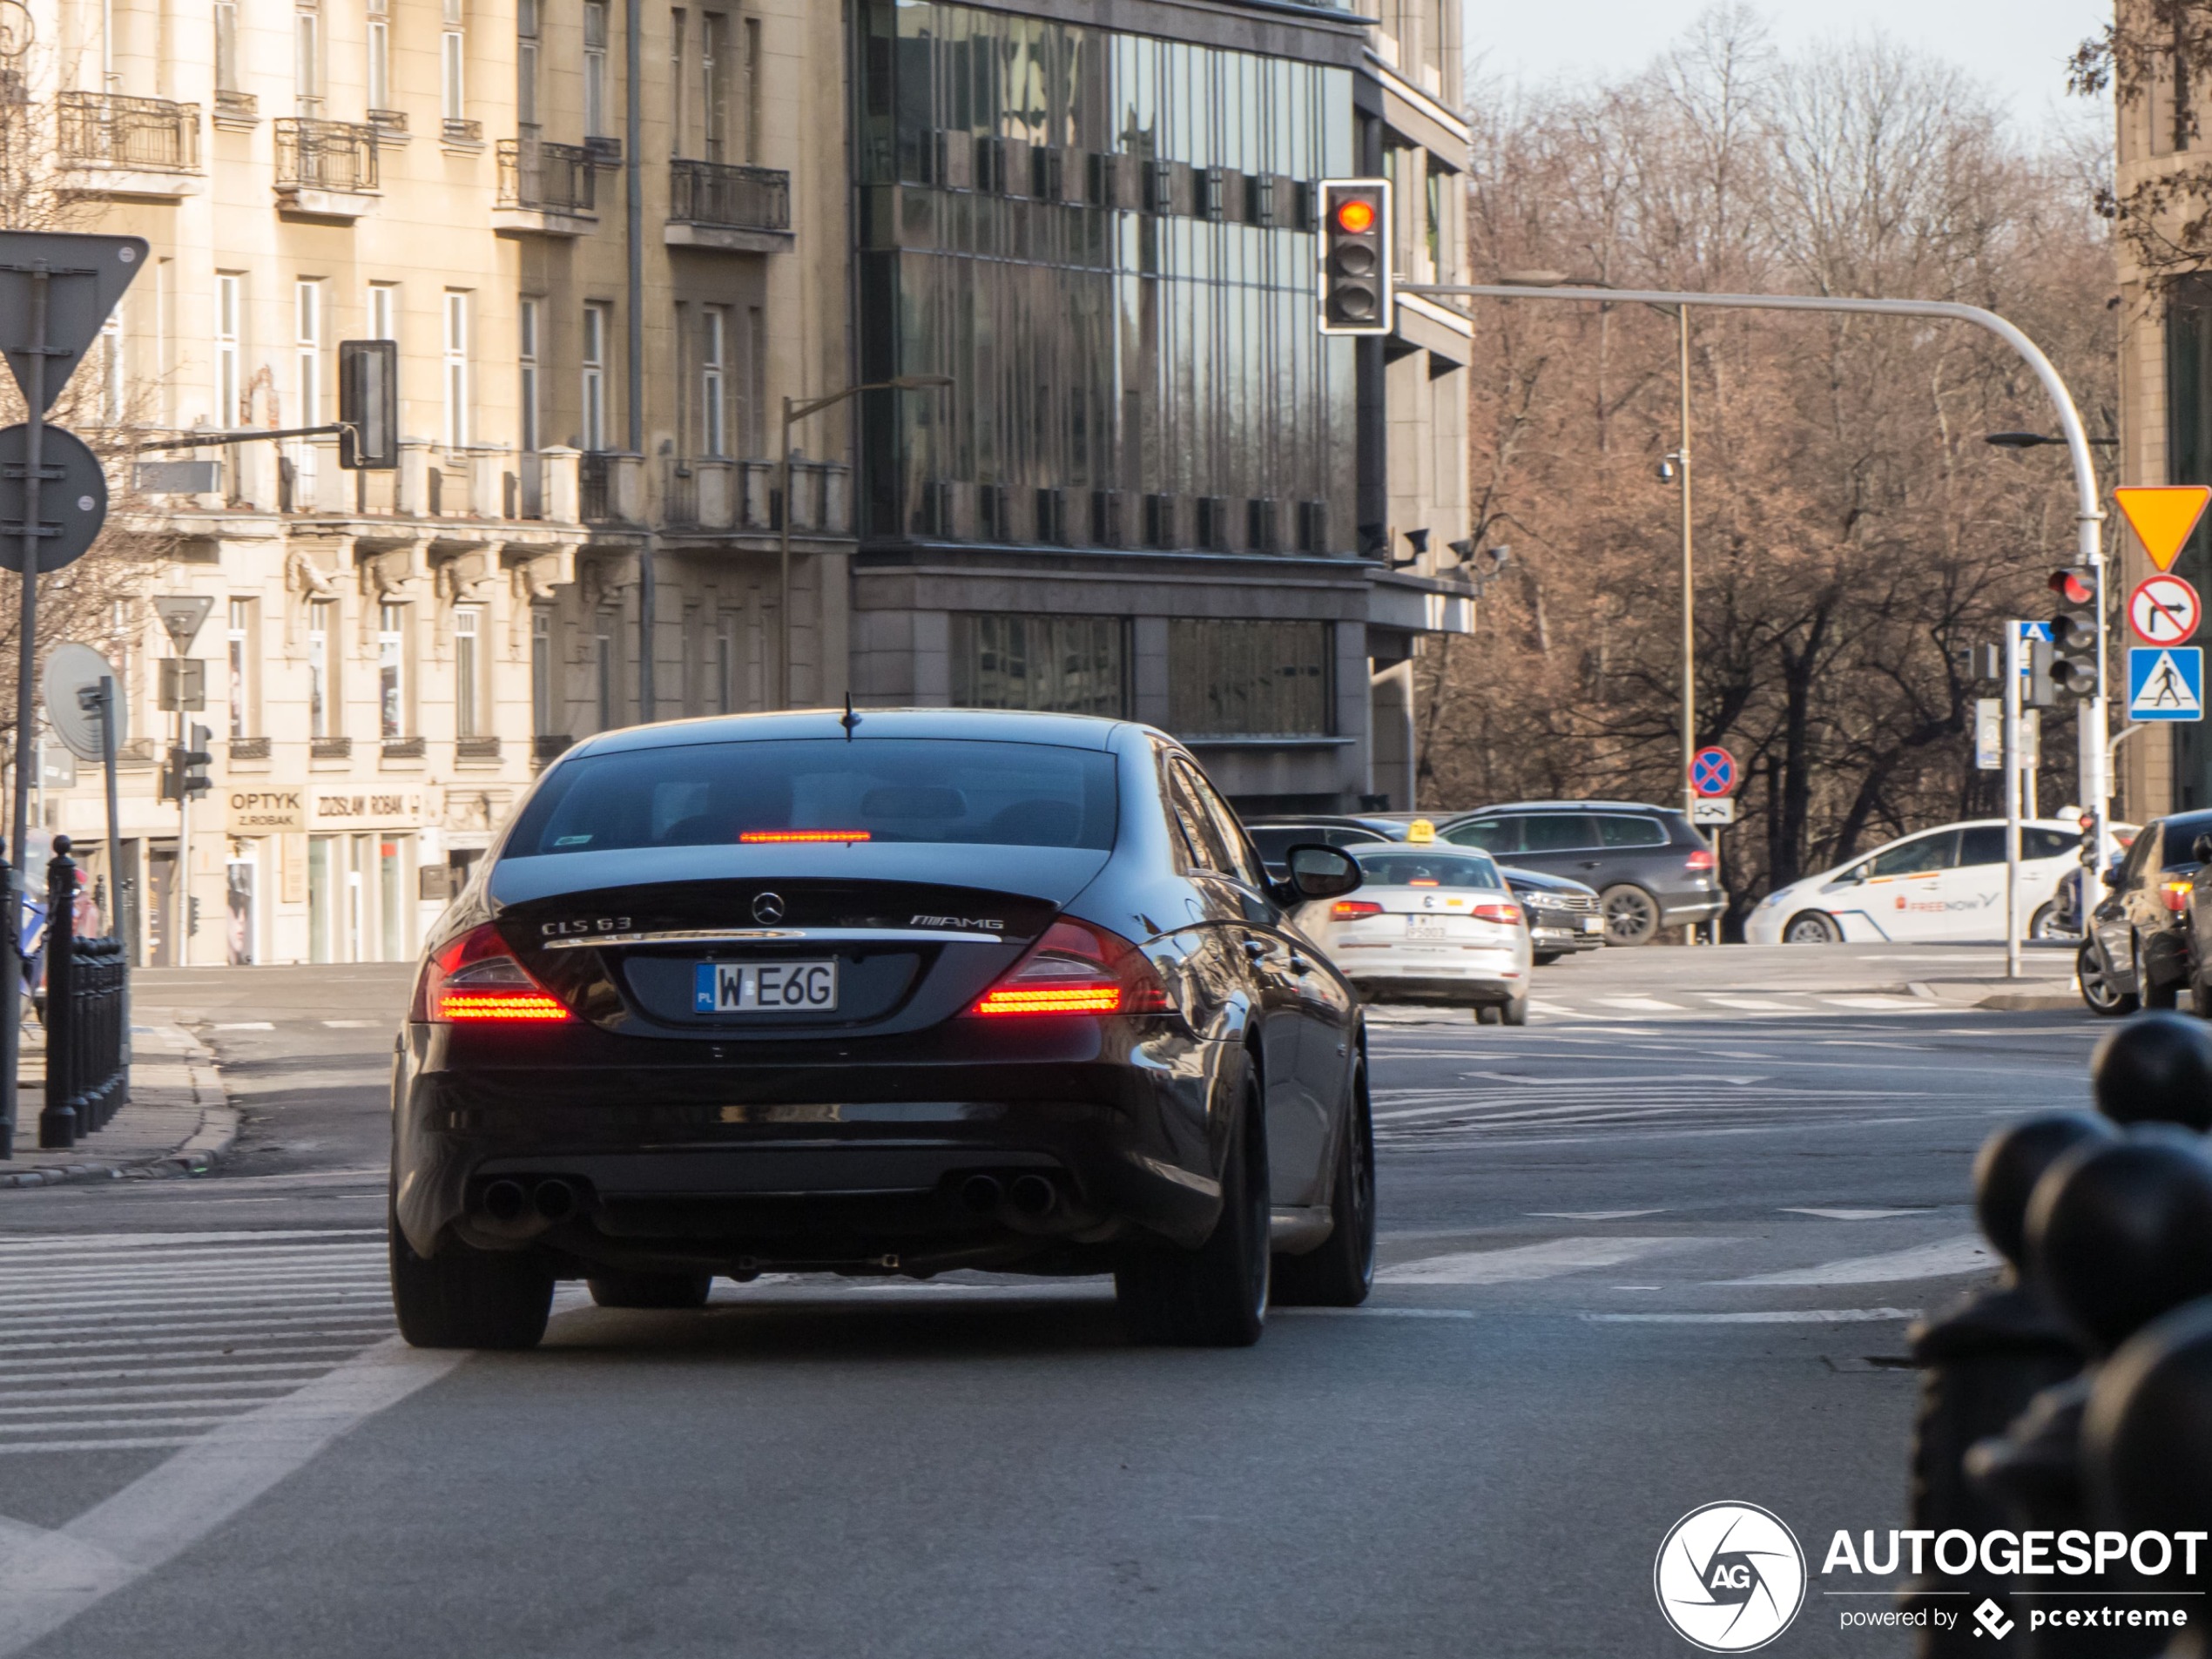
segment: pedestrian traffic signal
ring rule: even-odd
[[[2047,676],[2039,676],[2039,690],[2047,686],[2053,702],[2059,696],[2081,699],[2094,695],[2098,686],[2098,647],[2097,583],[2092,571],[2070,566],[2054,572],[2047,583],[2062,607],[2049,620],[2051,641]]]
[[[1325,334],[1386,334],[1394,327],[1388,179],[1325,179],[1320,185],[1321,225],[1320,331]]]

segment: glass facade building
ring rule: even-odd
[[[866,0],[860,12],[856,153],[860,378],[950,374],[957,393],[870,393],[862,409],[861,542],[891,541],[1351,556],[1355,543],[1355,347],[1317,334],[1312,181],[1355,171],[1352,71],[1342,67],[925,0]]]

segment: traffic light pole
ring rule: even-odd
[[[2006,919],[2006,977],[2011,981],[2021,977],[2019,903],[2020,861],[2022,811],[2022,622],[2007,619],[2003,646],[2002,718],[2002,768],[2006,835],[2005,912]]]
[[[1711,307],[1724,308],[1839,313],[1939,319],[1970,323],[2000,337],[2031,368],[2054,404],[2073,466],[2077,496],[2076,529],[2079,560],[2094,576],[2098,627],[2096,684],[2082,715],[2100,741],[2081,745],[2081,792],[2094,818],[2100,870],[2109,838],[2109,751],[2107,740],[2108,664],[2107,585],[2101,532],[2103,516],[2088,439],[2069,389],[2043,352],[2017,327],[1991,310],[1962,303],[1935,300],[1655,291],[1572,286],[1399,284],[1401,291],[1434,297],[1546,300],[1601,304],[1642,302],[1662,307]]]

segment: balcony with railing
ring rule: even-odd
[[[116,94],[63,91],[57,96],[57,152],[63,167],[91,175],[69,185],[71,191],[88,195],[173,199],[198,190],[192,177],[200,172],[200,111],[197,105]]]
[[[506,234],[529,233],[569,236],[585,234],[596,226],[596,172],[586,147],[543,140],[528,133],[513,139],[502,139],[497,144],[498,192],[494,215],[494,229]]]
[[[671,200],[664,239],[668,245],[764,253],[781,252],[792,245],[789,173],[779,170],[676,158],[671,161]]]
[[[377,139],[374,128],[368,125],[290,116],[273,122],[276,150],[275,188],[283,207],[313,216],[350,219],[361,216],[377,191],[379,178]]]

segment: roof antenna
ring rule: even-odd
[[[846,708],[840,723],[845,729],[848,743],[853,740],[853,733],[860,721],[860,717],[854,711],[851,692],[848,687],[846,698]]]

